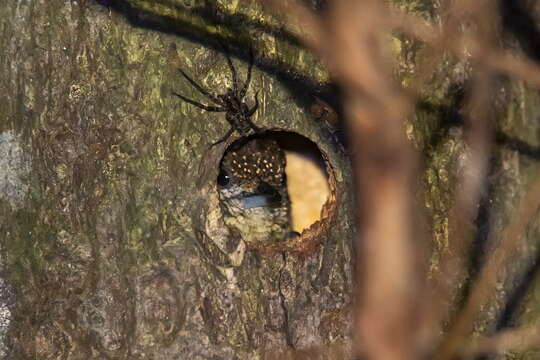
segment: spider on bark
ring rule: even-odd
[[[224,47],[225,54],[232,77],[232,87],[227,89],[225,93],[217,96],[205,89],[191,78],[181,69],[179,70],[183,77],[187,79],[189,83],[210,101],[214,105],[208,105],[200,103],[175,92],[172,93],[184,101],[201,109],[211,112],[226,112],[225,116],[231,127],[223,137],[211,145],[212,147],[225,141],[230,137],[235,130],[242,136],[248,136],[251,129],[257,134],[261,131],[251,120],[251,116],[255,113],[258,108],[258,91],[255,95],[255,104],[250,108],[244,100],[246,94],[251,80],[251,75],[253,63],[253,53],[250,48],[250,60],[246,79],[241,87],[239,83],[236,70],[226,48]]]

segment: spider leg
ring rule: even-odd
[[[221,45],[223,47],[228,66],[231,72],[233,84],[233,89],[235,93],[238,93],[238,80],[236,70],[233,64],[229,54],[228,49],[222,42]]]
[[[247,118],[246,121],[252,130],[256,133],[260,133],[261,131],[261,129],[252,122],[251,119]]]
[[[217,141],[211,144],[211,148],[212,147],[221,143],[225,141],[231,136],[234,131],[234,129],[232,126],[225,135]]]
[[[256,111],[257,110],[259,105],[258,98],[259,91],[257,91],[255,95],[255,102],[254,106],[250,109],[249,109],[247,114],[249,119]]]
[[[243,99],[247,92],[251,79],[252,69],[254,61],[254,58],[252,46],[250,44],[250,49],[249,51],[250,55],[250,59],[248,69],[247,77],[243,87],[240,91],[239,94],[239,99]]]
[[[182,69],[178,69],[183,76],[187,79],[190,84],[194,87],[202,94],[207,97],[207,98],[213,102],[218,105],[223,105],[222,101],[220,99],[213,95],[198,84],[185,73]]]
[[[226,109],[216,106],[210,106],[203,104],[200,103],[186,97],[180,94],[173,92],[174,96],[175,95],[184,101],[201,109],[212,112],[226,112]]]

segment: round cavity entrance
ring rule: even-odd
[[[335,209],[335,182],[331,168],[316,144],[307,138],[296,133],[281,131],[269,131],[237,140],[227,148],[220,164],[220,173],[217,179],[217,186],[225,222],[229,228],[234,227],[248,244],[266,244],[295,239],[294,233],[300,233],[301,237],[296,239],[300,248],[307,248],[300,244],[306,241],[310,243],[327,229]],[[289,208],[284,213],[282,208]]]

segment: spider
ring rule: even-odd
[[[178,70],[188,82],[203,95],[213,103],[213,105],[208,105],[200,103],[175,92],[172,93],[184,101],[201,109],[211,112],[225,112],[226,119],[231,126],[225,135],[220,139],[212,144],[211,147],[226,141],[232,134],[235,130],[242,136],[247,136],[252,129],[255,133],[260,133],[260,129],[250,120],[251,116],[255,113],[259,106],[258,99],[258,91],[255,95],[255,104],[250,108],[244,100],[246,94],[251,80],[251,75],[253,63],[253,54],[250,49],[250,59],[247,76],[244,83],[240,88],[236,70],[228,53],[227,49],[224,49],[228,65],[231,72],[233,82],[232,87],[227,89],[225,93],[217,96],[205,89],[191,78],[181,69]]]

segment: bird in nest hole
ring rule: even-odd
[[[221,207],[223,211],[225,223],[230,227],[237,229],[245,241],[256,243],[273,243],[285,240],[292,234],[291,227],[290,202],[287,187],[285,171],[286,160],[284,153],[276,141],[268,139],[259,139],[255,138],[248,141],[237,148],[232,149],[223,157],[218,178],[218,189]]]
[[[255,97],[254,105],[250,107],[245,100],[251,79],[253,56],[251,51],[246,79],[241,87],[236,70],[224,46],[226,59],[232,78],[232,87],[226,89],[225,94],[215,95],[201,86],[180,69],[180,73],[195,89],[209,100],[211,104],[203,104],[177,93],[175,95],[189,104],[210,112],[225,112],[225,118],[231,126],[225,135],[210,146],[225,142],[235,130],[239,135],[246,138],[233,144],[224,155],[220,165],[220,172],[218,178],[218,188],[220,203],[226,225],[235,229],[246,242],[259,244],[279,242],[292,237],[290,205],[285,172],[286,159],[284,151],[276,141],[259,136],[264,132],[252,122],[251,118],[258,108],[257,93]],[[257,135],[249,138],[253,134]]]

